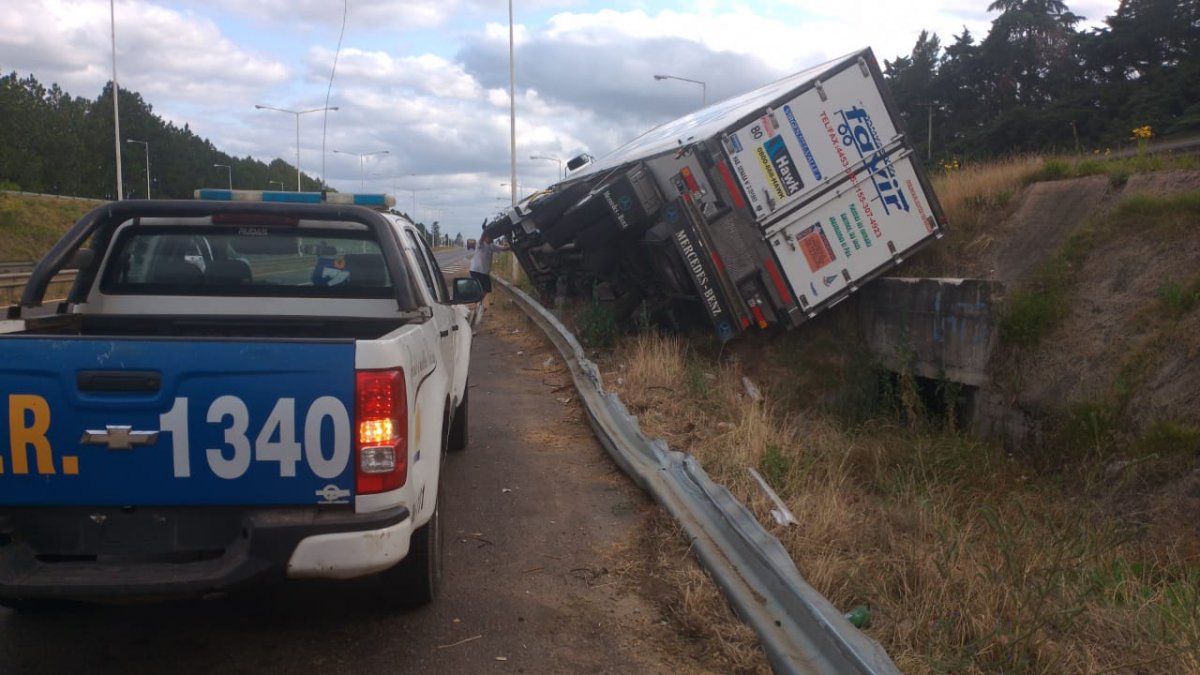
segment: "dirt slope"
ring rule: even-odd
[[[1035,414],[1084,406],[1117,412],[1139,432],[1160,421],[1200,427],[1200,310],[1172,317],[1163,307],[1158,295],[1170,284],[1184,284],[1200,271],[1200,227],[1166,227],[1147,221],[1134,227],[1108,228],[1101,226],[1076,275],[1067,310],[1054,333],[1018,358],[998,361],[1002,392],[1019,407]],[[1121,189],[1110,186],[1107,177],[1099,176],[1035,184],[1026,190],[1014,214],[994,230],[990,255],[993,263],[991,278],[1003,281],[1010,292],[1028,282],[1029,274],[1053,256],[1072,233],[1092,225],[1123,201],[1135,195],[1169,196],[1200,190],[1200,171],[1174,171],[1132,176]]]

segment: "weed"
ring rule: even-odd
[[[1161,197],[1149,195],[1137,195],[1124,200],[1115,209],[1115,220],[1121,225],[1140,227],[1155,227],[1179,218],[1192,219],[1200,215],[1200,191],[1194,191],[1171,197]]]
[[[1200,275],[1185,285],[1171,281],[1163,284],[1158,288],[1156,294],[1159,300],[1160,306],[1166,315],[1173,320],[1178,320],[1193,309],[1200,301]]]
[[[1093,587],[1081,581],[1078,571],[1082,563],[1097,556],[1108,542],[1096,542],[1096,535],[1086,530],[1086,525],[1080,522],[1054,532],[1019,504],[1003,514],[988,506],[981,508],[982,518],[990,530],[999,554],[991,573],[1005,591],[991,639],[998,647],[993,653],[991,666],[1007,672],[1032,670],[1042,652],[1042,642],[1050,639],[1050,633],[1069,632],[1085,609]],[[1027,550],[1031,533],[1036,531],[1051,535],[1037,552]]]
[[[1074,168],[1074,174],[1078,176],[1084,176],[1102,174],[1108,173],[1109,168],[1104,162],[1094,159],[1086,159],[1077,163]]]
[[[945,431],[951,434],[957,433],[958,428],[958,420],[960,409],[960,397],[964,389],[964,385],[958,382],[950,381],[943,376],[938,379],[936,387],[936,394],[942,405],[943,411],[942,425]]]
[[[793,459],[782,454],[779,444],[772,443],[767,445],[759,464],[760,471],[769,484],[779,487],[787,483],[792,470]]]
[[[594,347],[612,347],[616,334],[616,324],[614,312],[611,304],[598,300],[593,292],[593,298],[591,302],[583,306],[577,311],[575,320],[584,344]]]
[[[1119,426],[1119,417],[1113,406],[1105,403],[1088,402],[1072,404],[1059,421],[1049,447],[1058,447],[1065,457],[1089,454],[1099,458],[1107,455],[1112,448]],[[1063,459],[1051,457],[1052,461]]]
[[[692,395],[702,399],[706,398],[710,395],[710,390],[707,375],[699,364],[694,362],[689,362],[686,368],[686,385],[688,390]]]
[[[1200,455],[1200,428],[1160,420],[1150,427],[1139,440],[1137,445],[1140,452],[1144,454],[1156,454],[1162,456],[1166,456],[1174,454]]]
[[[1028,174],[1025,178],[1025,183],[1030,184],[1038,182],[1061,180],[1072,176],[1073,170],[1072,166],[1066,161],[1058,159],[1049,159],[1044,161],[1038,169]]]
[[[1029,288],[1013,292],[1004,308],[999,324],[1001,339],[1006,344],[1021,348],[1030,348],[1036,345],[1056,327],[1066,308],[1066,304],[1062,294],[1058,289],[1038,288]]]
[[[1014,291],[1002,311],[999,322],[1001,338],[1005,344],[1021,348],[1032,348],[1055,329],[1069,308],[1069,295],[1073,288],[1076,273],[1091,249],[1095,234],[1093,226],[1086,226],[1066,240],[1055,256],[1042,265],[1033,275],[1033,279],[1027,287]]]

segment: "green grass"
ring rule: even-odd
[[[579,305],[574,313],[574,322],[577,328],[576,332],[585,346],[606,348],[613,346],[617,333],[617,328],[615,315],[612,303],[600,301],[593,291],[593,297],[590,302]]]
[[[1030,349],[1056,329],[1069,308],[1069,297],[1074,285],[1076,274],[1092,245],[1093,237],[1093,226],[1085,225],[1080,231],[1070,236],[1054,257],[1046,262],[1035,272],[1031,281],[1011,294],[1001,314],[999,325],[1003,342],[1007,345]]]
[[[1147,455],[1154,454],[1165,456],[1177,453],[1200,456],[1200,428],[1171,422],[1161,421],[1151,426],[1138,441],[1137,446],[1140,452]]]
[[[79,200],[4,194],[0,193],[0,261],[20,262],[40,259],[81,216],[97,206],[98,202]]]
[[[1178,320],[1188,313],[1200,303],[1200,275],[1192,277],[1189,281],[1183,283],[1168,281],[1158,288],[1156,294],[1158,298],[1160,307],[1165,315],[1172,320]]]
[[[1011,293],[999,321],[1002,340],[1006,345],[1022,348],[1034,347],[1055,330],[1068,311],[1078,272],[1094,245],[1105,233],[1124,230],[1169,234],[1193,227],[1200,216],[1200,191],[1169,197],[1139,195],[1123,200],[1110,214],[1085,224],[1064,243],[1055,256],[1042,265],[1025,285]],[[1200,274],[1183,282],[1167,281],[1159,290],[1159,300],[1165,314],[1175,320],[1192,310],[1200,300]]]
[[[1043,161],[1041,165],[1024,176],[1022,183],[1028,185],[1036,182],[1060,180],[1095,175],[1108,175],[1113,186],[1118,188],[1123,186],[1132,174],[1171,170],[1189,170],[1200,169],[1200,157],[1189,155],[1141,155],[1118,158],[1112,158],[1097,156],[1073,160],[1064,158],[1054,158]]]

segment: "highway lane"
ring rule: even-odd
[[[441,498],[445,531],[445,583],[442,596],[431,607],[395,610],[378,606],[371,581],[270,584],[219,598],[126,606],[83,606],[52,614],[18,614],[0,608],[0,673],[434,673],[732,673],[730,665],[711,661],[660,600],[662,581],[618,572],[643,567],[648,556],[647,521],[657,510],[616,468],[592,436],[563,371],[550,348],[516,310],[498,301],[475,340],[470,384],[469,448],[446,459]]]

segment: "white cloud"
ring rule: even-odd
[[[435,96],[456,99],[479,99],[483,94],[481,86],[458,65],[436,55],[395,56],[386,52],[378,51],[368,52],[351,48],[343,50],[338,60],[336,81],[359,81],[383,88],[401,96],[406,89]],[[310,50],[308,61],[313,72],[326,67],[333,61],[333,51],[320,47]]]
[[[150,102],[170,107],[170,101],[186,101],[201,104],[278,83],[287,77],[288,69],[270,56],[244,49],[223,36],[214,23],[201,17],[141,2],[119,4],[116,8],[117,73],[120,86],[137,90]],[[66,0],[35,0],[22,3],[20,11],[0,13],[0,53],[10,62],[19,51],[21,64],[36,71],[39,81],[55,81],[76,95],[93,96],[112,78],[111,43],[112,25],[107,7],[101,3]]]
[[[345,3],[330,0],[240,0],[186,0],[186,5],[203,6],[214,4],[224,12],[234,16],[252,19],[265,27],[278,26],[283,22],[293,29],[335,31],[340,28],[344,13],[349,26],[361,30],[391,29],[408,30],[425,29],[443,25],[461,11],[465,3],[455,0],[376,0],[349,2],[347,11]]]

